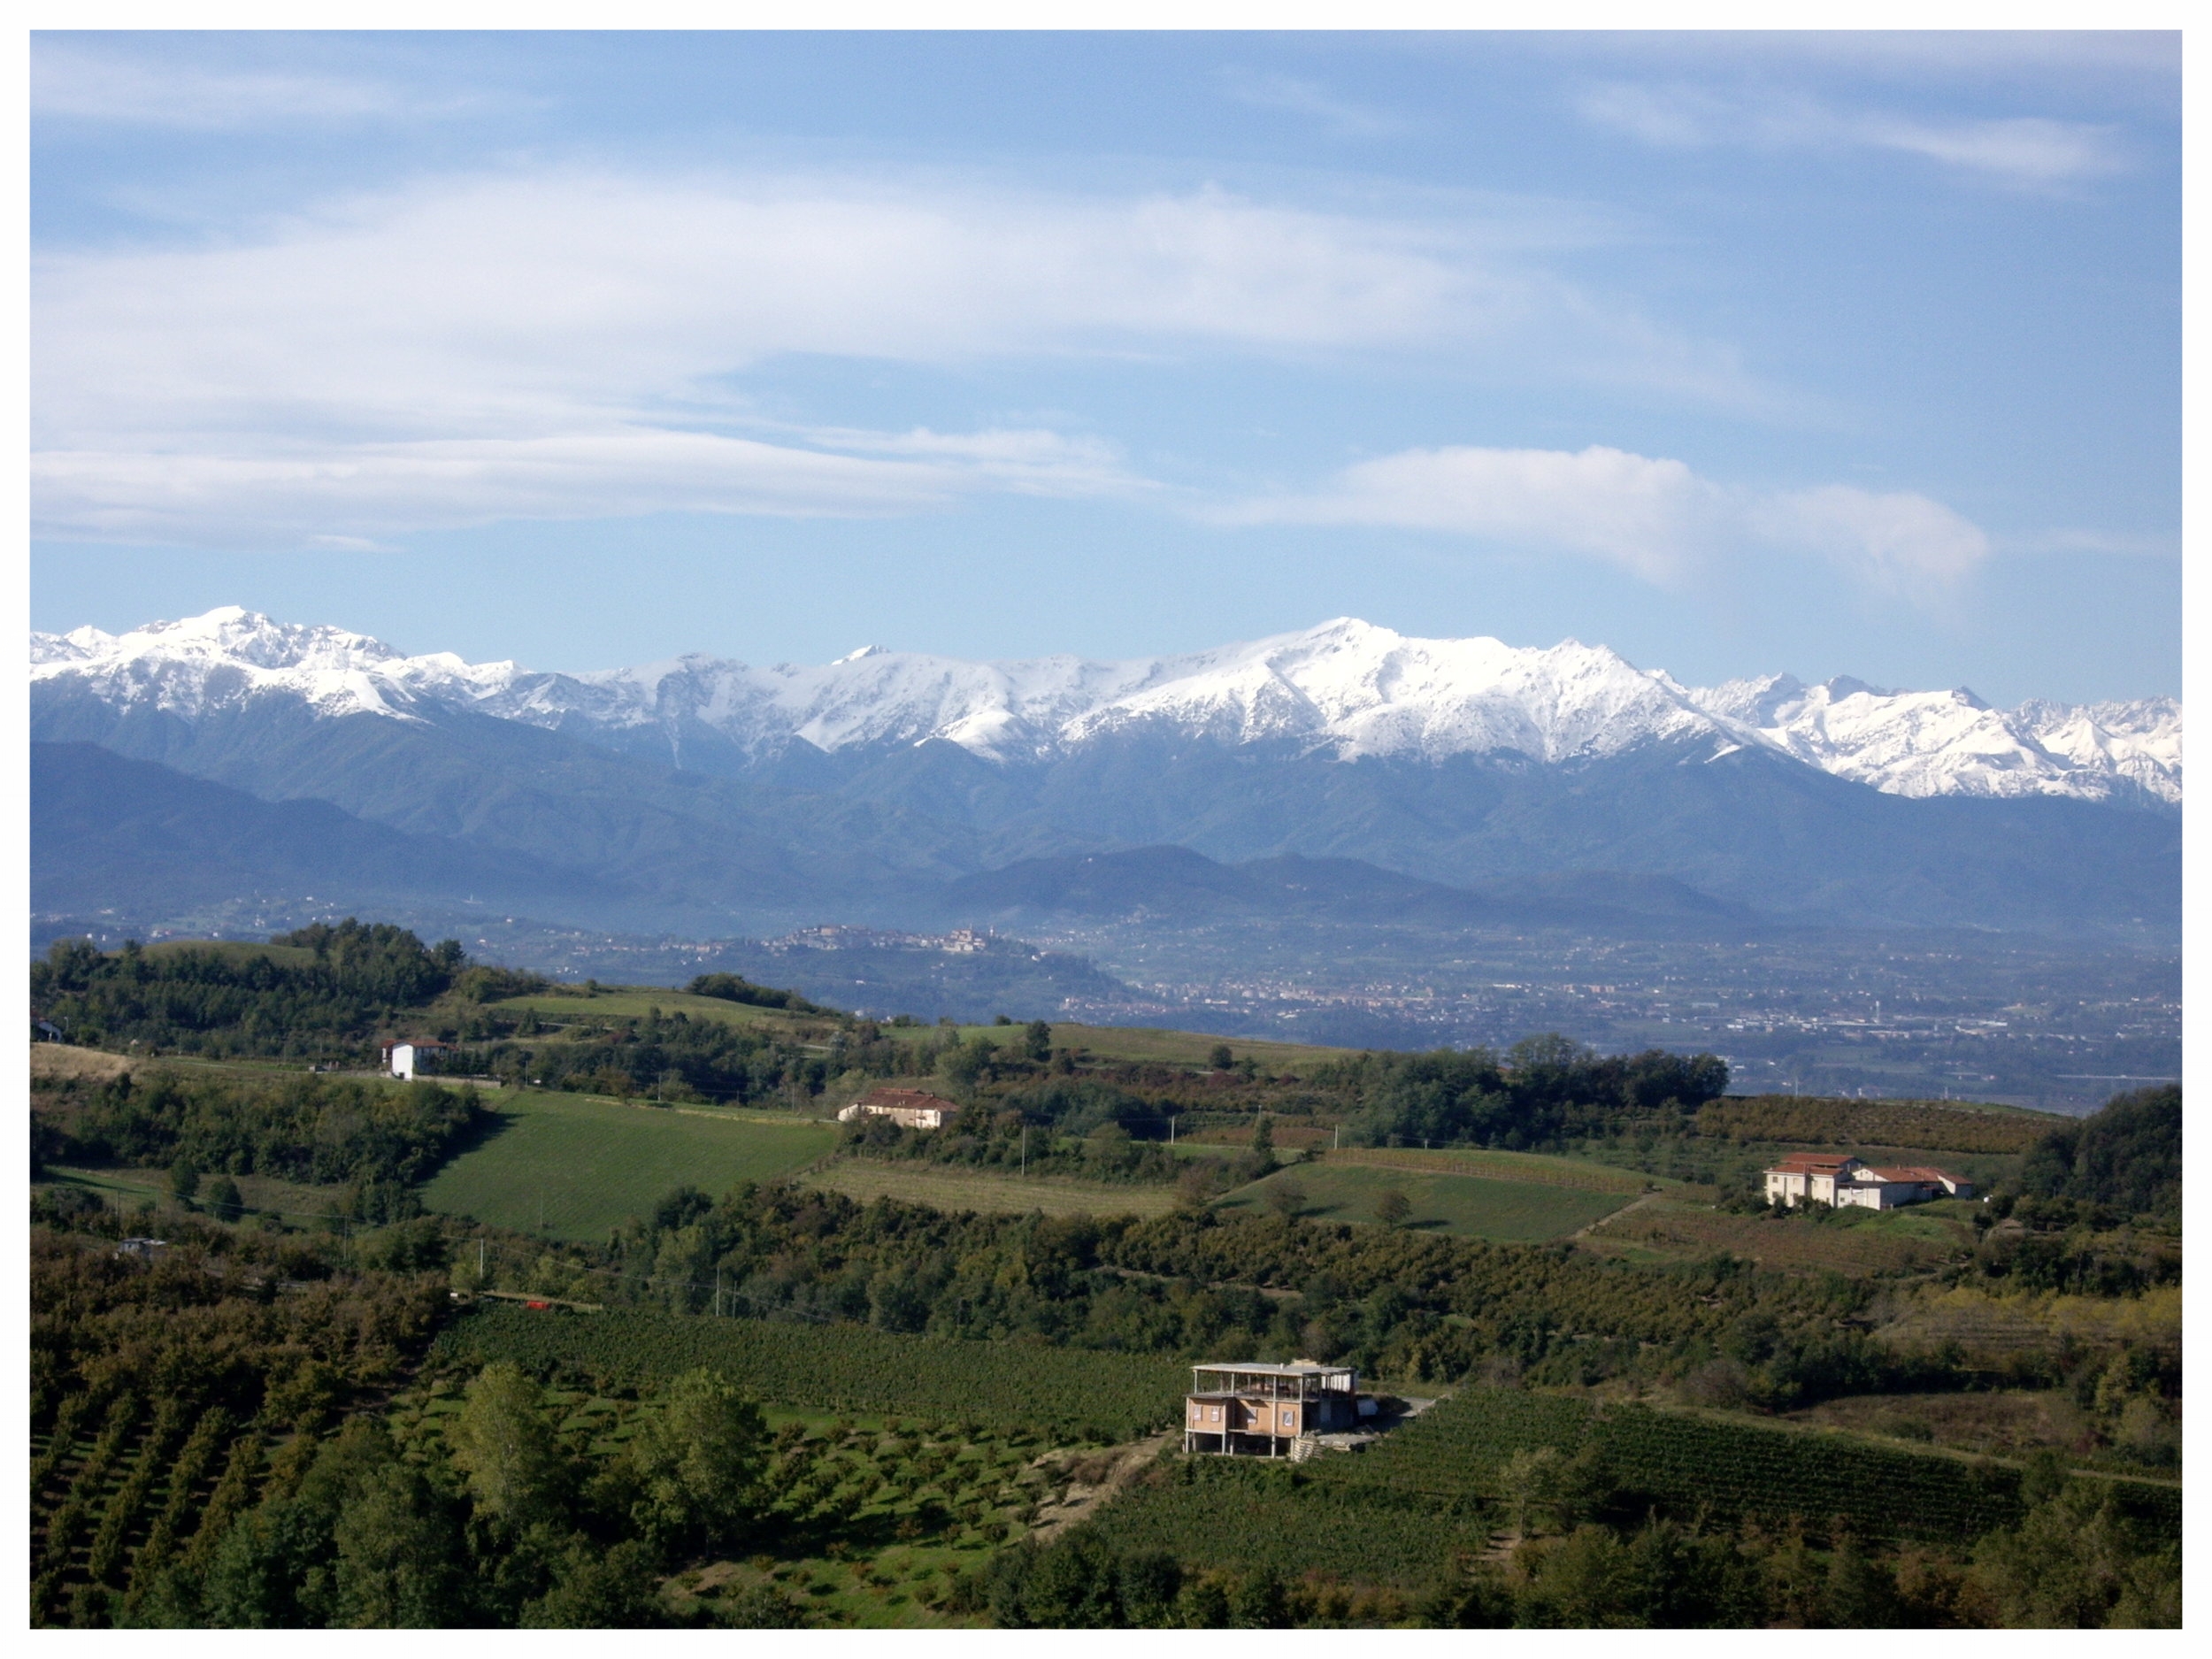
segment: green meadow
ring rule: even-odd
[[[743,1026],[787,1026],[801,1017],[784,1010],[737,1003],[720,998],[693,995],[672,989],[626,987],[595,991],[579,989],[524,995],[498,1001],[489,1006],[503,1012],[534,1011],[549,1023],[560,1023],[589,1018],[645,1018],[657,1008],[664,1017],[681,1012],[695,1020],[710,1019]]]
[[[1377,1224],[1377,1202],[1387,1190],[1402,1192],[1411,1206],[1404,1225],[1409,1229],[1461,1235],[1498,1242],[1535,1242],[1562,1236],[1598,1221],[1632,1201],[1632,1194],[1594,1192],[1555,1185],[1324,1162],[1291,1165],[1219,1200],[1217,1208],[1231,1210],[1267,1208],[1272,1194],[1289,1184],[1305,1194],[1297,1213],[1316,1221]]]
[[[426,1207],[507,1227],[575,1239],[600,1238],[622,1221],[642,1213],[675,1187],[688,1184],[718,1196],[738,1182],[786,1177],[829,1153],[836,1137],[833,1126],[815,1121],[716,1110],[625,1105],[595,1096],[500,1091],[487,1100],[503,1121],[482,1143],[451,1162],[421,1189]]]

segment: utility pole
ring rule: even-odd
[[[1171,1115],[1171,1131],[1170,1142],[1171,1146],[1175,1145],[1177,1119],[1176,1115]]]
[[[714,1293],[714,1314],[718,1318],[722,1312],[722,1270],[718,1264],[716,1270],[716,1279]]]
[[[485,1253],[486,1240],[480,1235],[479,1245],[479,1288],[481,1288],[485,1277]]]
[[[1340,1148],[1340,1125],[1335,1126],[1333,1136],[1333,1150]]]

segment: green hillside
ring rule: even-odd
[[[420,1189],[426,1207],[502,1226],[578,1240],[603,1239],[611,1227],[643,1213],[676,1186],[692,1185],[718,1194],[741,1181],[770,1179],[792,1173],[829,1152],[834,1133],[822,1123],[703,1108],[654,1108],[583,1096],[503,1090],[488,1097],[499,1121],[480,1144],[451,1162]]]

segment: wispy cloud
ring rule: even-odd
[[[480,95],[432,95],[373,80],[307,73],[210,68],[166,58],[159,62],[111,50],[36,42],[30,55],[30,105],[34,119],[212,131],[288,124],[432,119],[487,111],[495,101]]]
[[[31,470],[39,519],[47,534],[126,541],[197,542],[250,547],[373,545],[388,535],[512,519],[557,519],[686,511],[809,517],[875,517],[933,510],[979,482],[961,466],[850,457],[710,434],[612,426],[602,430],[520,438],[452,439],[297,447],[290,453],[264,446],[188,452],[64,450],[34,455]]]
[[[1335,136],[1356,139],[1390,137],[1406,133],[1410,124],[1400,115],[1333,96],[1317,83],[1279,73],[1230,67],[1222,73],[1221,81],[1230,98],[1252,107],[1282,111],[1312,119]]]
[[[264,519],[277,532],[357,535],[513,513],[587,515],[670,509],[799,512],[918,511],[970,489],[1093,490],[1141,487],[1097,440],[1047,432],[857,434],[768,427],[743,396],[747,372],[794,354],[941,365],[993,357],[1384,354],[1659,384],[1722,399],[1751,396],[1726,355],[1590,296],[1525,258],[1494,253],[1465,226],[1278,208],[1217,192],[1120,197],[1021,195],[945,184],[787,176],[673,180],[602,173],[543,172],[429,182],[193,247],[42,255],[34,266],[35,511],[44,534],[233,541]],[[557,454],[571,470],[557,484],[539,458]]]
[[[2016,187],[2045,188],[2071,185],[2124,170],[2128,158],[2116,130],[2108,127],[2037,117],[1932,119],[1875,110],[1840,108],[1808,96],[1779,93],[1724,93],[1691,86],[1615,82],[1588,88],[1577,102],[1585,119],[1655,146],[1689,149],[1734,145],[1759,149],[1870,149],[1916,155],[1964,173]]]
[[[1878,494],[1839,484],[1802,491],[1759,493],[1732,488],[1702,478],[1683,463],[1593,445],[1578,452],[1461,447],[1414,449],[1354,465],[1320,491],[1247,502],[1221,515],[1233,523],[1372,526],[1447,534],[1509,549],[1598,558],[1663,588],[1681,586],[1746,557],[1819,557],[1874,589],[1916,599],[1940,594],[1972,571],[1990,551],[1984,532],[1941,503],[1912,493]]]

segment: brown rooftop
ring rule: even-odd
[[[1856,1160],[1849,1155],[1797,1154],[1781,1159],[1770,1168],[1777,1171],[1793,1173],[1825,1173],[1834,1171]]]
[[[899,1088],[879,1087],[869,1090],[862,1103],[872,1106],[916,1110],[938,1110],[950,1111],[958,1110],[957,1103],[926,1091]]]

